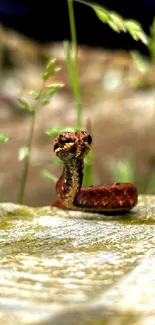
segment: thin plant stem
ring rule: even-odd
[[[74,85],[72,85],[76,102],[77,121],[76,124],[77,124],[77,128],[80,129],[82,126],[82,119],[81,114],[82,108],[80,100],[80,94],[79,77],[79,73],[78,54],[78,50],[76,32],[75,21],[73,5],[73,1],[71,0],[67,0],[68,6],[68,10],[70,25],[71,39],[73,51],[73,55],[74,59],[73,58],[74,64]]]
[[[35,111],[32,116],[31,122],[30,131],[27,143],[27,146],[29,151],[27,157],[25,157],[24,161],[24,165],[21,178],[19,193],[18,202],[19,204],[23,204],[24,200],[25,191],[27,180],[30,164],[30,159],[32,148],[33,138],[34,134],[36,117],[37,111],[40,108],[41,104],[41,98],[42,92],[45,86],[45,80],[43,84],[43,85],[40,91],[38,102],[35,108]]]
[[[70,44],[66,43],[64,44],[66,56],[66,60],[70,77],[74,95],[76,102],[77,121],[76,124],[77,129],[81,129],[82,127],[82,117],[81,113],[82,111],[82,107],[80,101],[80,96],[79,75],[79,70],[78,53],[78,49],[76,33],[75,21],[73,4],[73,0],[67,0],[68,4],[68,11],[69,15],[70,27],[72,46],[73,54],[73,60],[72,58],[69,45]],[[92,163],[93,159],[92,150],[87,157],[85,161],[85,169],[83,185],[87,186],[93,183],[92,174],[93,176],[92,169]]]
[[[72,1],[77,2],[83,4],[92,8],[92,4],[93,5],[97,6],[97,4],[93,2],[90,3],[86,1],[80,0],[74,0]],[[99,8],[99,5],[98,6]]]
[[[75,22],[74,13],[73,2],[72,0],[68,0],[68,10],[69,14],[70,28],[72,44],[74,52],[74,59],[75,67],[78,67],[78,49],[77,42],[76,31]]]
[[[32,117],[31,121],[30,132],[28,139],[27,147],[29,148],[29,152],[27,157],[25,157],[23,170],[22,173],[20,185],[19,195],[18,202],[19,204],[23,204],[24,198],[25,190],[27,179],[28,174],[29,170],[30,160],[30,156],[32,147],[32,143],[34,132],[34,128],[36,116],[36,112],[35,112]]]

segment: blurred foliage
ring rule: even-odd
[[[32,147],[34,132],[36,116],[38,110],[44,105],[48,104],[53,95],[59,91],[63,86],[63,84],[61,83],[55,83],[46,85],[46,83],[50,77],[53,77],[60,69],[56,64],[56,59],[54,59],[49,61],[45,68],[45,72],[41,75],[43,81],[42,86],[40,90],[34,92],[32,89],[29,93],[29,94],[33,99],[35,103],[34,103],[33,107],[26,98],[20,98],[19,101],[22,106],[23,110],[27,111],[31,116],[31,122],[29,134],[27,141],[27,146],[19,148],[18,155],[19,162],[24,160],[24,162],[23,169],[21,177],[20,187],[19,192],[18,203],[22,204],[24,201],[25,188],[26,186],[28,174],[30,163],[30,158]]]
[[[114,31],[118,33],[121,32],[127,32],[131,35],[133,39],[137,41],[139,40],[146,45],[148,44],[148,37],[143,30],[141,24],[138,22],[134,20],[127,20],[125,19],[115,12],[108,10],[105,8],[97,4],[88,2],[81,0],[74,0],[74,1],[81,3],[90,7],[93,9],[99,19],[104,23],[108,24]]]
[[[82,108],[80,97],[79,72],[78,53],[77,39],[75,21],[73,3],[75,1],[88,6],[92,8],[97,16],[102,22],[108,24],[116,33],[124,32],[128,32],[132,38],[145,44],[148,48],[150,52],[152,63],[155,64],[155,18],[150,29],[150,35],[147,36],[139,23],[133,20],[125,19],[115,12],[107,10],[107,9],[97,4],[81,0],[66,0],[68,5],[68,9],[70,25],[71,39],[71,44],[68,42],[64,42],[64,47],[67,67],[75,102],[76,112],[76,116],[75,127],[61,127],[45,130],[45,133],[53,139],[57,135],[62,132],[79,130],[83,129]],[[37,91],[31,90],[29,93],[32,99],[20,98],[19,101],[21,106],[24,111],[28,112],[31,116],[30,130],[26,145],[20,148],[19,147],[18,156],[19,161],[23,161],[23,170],[22,174],[18,201],[23,204],[25,189],[29,168],[31,151],[32,147],[36,116],[37,112],[43,105],[47,105],[50,101],[53,95],[59,91],[64,85],[61,83],[55,83],[47,84],[48,78],[55,76],[60,69],[56,63],[56,58],[50,60],[46,66],[44,71],[41,76],[42,80],[42,87]],[[129,159],[124,159],[119,161],[112,166],[113,170],[114,180],[118,182],[134,182],[133,167],[132,161]],[[85,160],[85,166],[84,185],[93,185],[93,153],[91,150]],[[147,70],[149,65],[147,60],[137,52],[132,52],[132,56],[135,63],[141,73],[145,73]],[[45,169],[41,171],[42,176],[48,180],[56,182],[56,177]],[[0,132],[0,143],[4,143],[8,142],[10,138],[6,135]],[[153,175],[150,183],[145,187],[151,191],[155,184],[155,175]],[[62,164],[57,158],[50,163],[57,165]]]
[[[10,137],[4,134],[5,133],[0,133],[0,143],[7,143],[9,141]]]
[[[131,160],[132,159],[125,158],[127,159],[123,159],[116,162],[114,163],[113,161],[112,166],[114,182],[134,182],[133,168],[133,164]]]

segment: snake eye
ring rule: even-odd
[[[66,143],[67,139],[63,136],[59,137],[59,143],[63,143],[62,144]]]
[[[72,137],[70,132],[69,132],[64,133],[60,134],[57,138],[57,142],[61,145],[65,144],[66,143],[71,143],[75,142],[75,138],[73,136]]]
[[[63,136],[61,138],[60,136],[59,142],[60,144],[71,143],[75,141],[73,138],[67,138]]]
[[[75,141],[75,137],[70,133],[68,132],[60,134],[55,140],[54,145],[54,150],[57,155],[60,155],[66,157],[66,156],[69,157],[69,152],[72,152],[73,154],[74,150],[73,148]],[[59,157],[61,160],[60,156]]]

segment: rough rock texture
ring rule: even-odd
[[[155,196],[140,196],[138,206],[125,216],[108,216],[70,211],[65,211],[50,207],[36,208],[31,208],[8,203],[0,203],[0,324],[11,325],[23,325],[34,324],[47,325],[51,324],[58,325],[64,324],[69,325],[125,325],[155,325],[155,310],[154,306],[155,296],[155,258],[154,254],[155,236]]]

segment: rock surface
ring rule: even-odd
[[[154,252],[155,240],[155,196],[140,196],[138,206],[125,216],[108,216],[70,211],[64,211],[54,208],[47,207],[41,208],[30,208],[8,203],[0,204],[0,298],[0,324],[11,325],[23,325],[34,324],[47,325],[51,324],[58,325],[62,324],[71,325],[125,325],[155,325],[155,311],[154,307],[155,295],[155,256]]]

